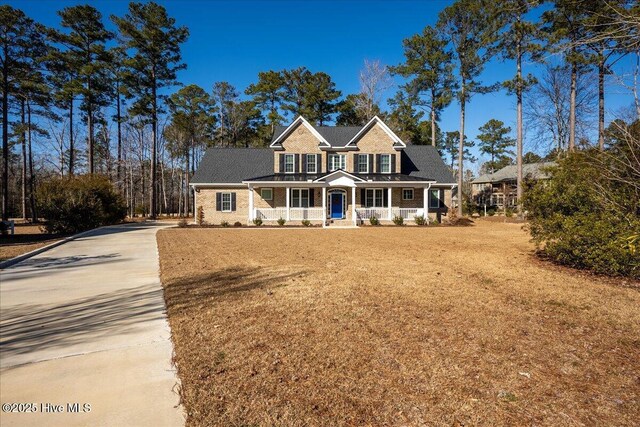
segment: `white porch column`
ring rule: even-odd
[[[326,224],[327,212],[327,208],[326,204],[327,198],[327,189],[326,187],[322,187],[322,204],[323,214],[322,212],[323,218],[323,226],[324,228]]]
[[[289,187],[283,187],[285,188],[286,196],[285,194],[286,202],[286,221],[289,221],[290,219],[290,191]]]
[[[248,207],[249,211],[248,217],[248,221],[252,221],[254,218],[254,190],[253,186],[249,185],[248,189],[249,193],[249,203]]]
[[[388,195],[388,219],[391,220],[393,219],[392,214],[392,187],[390,187],[387,189]]]
[[[428,186],[424,187],[423,198],[423,206],[424,216],[427,222],[428,224],[429,222],[429,216],[428,218],[429,210],[429,192],[431,184],[428,184]]]
[[[356,206],[356,186],[352,187],[351,195],[352,207],[352,218],[354,226],[357,225]]]

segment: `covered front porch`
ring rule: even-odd
[[[407,223],[411,223],[416,216],[424,216],[427,222],[429,218],[431,182],[384,182],[364,179],[342,171],[338,171],[320,178],[287,182],[275,181],[247,182],[249,194],[248,204],[249,222],[259,219],[264,222],[275,222],[281,219],[289,223],[307,221],[327,227],[334,224],[355,226],[369,223],[370,219],[375,217],[382,223],[391,223],[395,217],[401,217]]]

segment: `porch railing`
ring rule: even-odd
[[[323,220],[323,208],[290,208],[290,220]]]
[[[258,218],[262,220],[270,221],[274,221],[280,218],[286,219],[287,215],[287,208],[258,208],[260,209],[255,209],[255,213],[254,218]]]
[[[423,214],[423,209],[415,208],[393,208],[392,211],[392,216],[399,216],[403,218],[405,220],[413,220],[415,216],[419,216]]]
[[[290,220],[323,220],[323,208],[290,208],[289,217]],[[259,218],[265,221],[275,221],[281,218],[286,219],[287,217],[287,207],[280,207],[278,208],[256,208],[254,217]]]
[[[388,208],[356,208],[356,212],[358,219],[365,220],[369,219],[374,216],[379,219],[388,219],[389,213]]]

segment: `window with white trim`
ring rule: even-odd
[[[284,157],[284,172],[287,173],[294,173],[295,169],[294,165],[295,161],[295,159],[294,154],[285,154]]]
[[[357,155],[358,159],[358,163],[357,167],[358,173],[369,173],[369,156],[365,154]]]
[[[402,191],[402,196],[403,200],[413,200],[414,198],[414,189],[412,188],[404,188]]]
[[[224,212],[232,212],[231,193],[222,193],[221,196],[221,210]]]
[[[273,200],[273,189],[271,188],[261,188],[261,196],[263,200],[269,200],[267,201]]]
[[[380,207],[384,207],[384,199],[385,193],[384,189],[371,189],[367,188],[369,189],[365,189],[365,207],[369,208],[371,207],[375,208]]]
[[[391,155],[389,154],[382,154],[380,157],[380,169],[379,173],[391,173]]]
[[[309,208],[309,189],[292,189],[292,204],[291,206],[295,208]]]
[[[329,171],[331,172],[340,169],[346,170],[346,155],[344,154],[329,154]]]
[[[431,189],[429,193],[429,208],[439,208],[440,206],[440,189]]]
[[[317,156],[314,154],[310,154],[306,156],[306,169],[307,173],[313,174],[317,173]]]

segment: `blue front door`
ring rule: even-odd
[[[341,219],[343,216],[343,195],[340,193],[331,193],[331,219]]]

